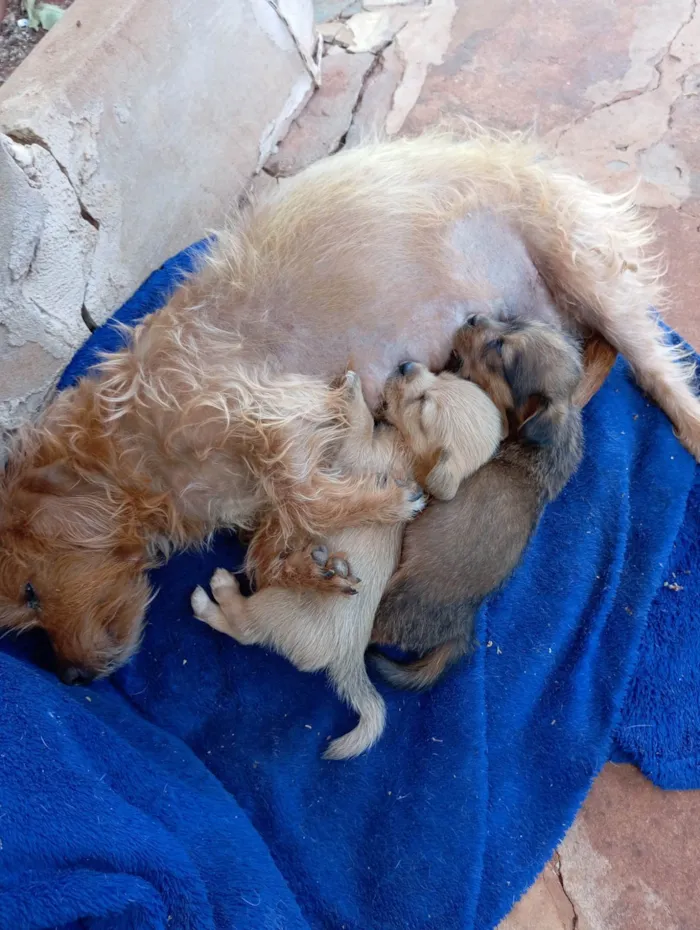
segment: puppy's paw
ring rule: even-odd
[[[375,479],[378,490],[382,499],[381,514],[376,517],[383,522],[408,522],[424,509],[427,502],[427,498],[422,488],[415,482],[398,480],[387,474],[378,474]]]
[[[347,595],[357,594],[357,586],[361,581],[353,572],[344,553],[329,553],[326,545],[314,543],[301,550],[291,553],[286,560],[286,570],[294,575],[295,582],[305,587],[332,593]]]
[[[215,599],[217,602],[221,603],[220,595],[227,596],[233,593],[239,595],[240,589],[237,580],[233,574],[224,569],[220,568],[215,571],[210,580],[210,586]]]
[[[211,600],[204,589],[199,585],[191,595],[191,604],[193,613],[195,618],[220,632],[229,632],[225,616],[218,604]]]
[[[230,636],[241,642],[253,642],[242,624],[241,606],[246,599],[241,595],[236,577],[222,569],[218,569],[209,580],[214,600],[212,600],[201,586],[197,587],[191,595],[191,604],[194,616],[214,629]]]
[[[197,586],[191,596],[191,605],[195,618],[207,623],[206,616],[215,606],[208,596],[206,592],[201,586]]]

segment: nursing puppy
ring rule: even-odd
[[[546,504],[558,495],[581,461],[583,442],[580,408],[574,402],[582,370],[579,350],[573,342],[546,324],[518,322],[502,323],[476,316],[455,336],[454,369],[486,391],[509,425],[510,433],[495,458],[462,483],[450,504],[434,503],[405,532],[401,565],[380,603],[372,637],[375,642],[395,644],[422,657],[403,665],[378,654],[373,658],[382,674],[397,687],[419,689],[431,686],[447,667],[465,653],[472,637],[474,616],[482,600],[501,585],[515,568]],[[407,390],[411,380],[393,385],[395,391]]]
[[[325,669],[338,694],[360,715],[359,723],[350,733],[332,741],[323,756],[328,759],[348,759],[365,751],[381,736],[385,721],[385,704],[367,675],[364,657],[380,598],[399,561],[403,525],[377,525],[344,530],[329,539],[331,548],[346,552],[363,584],[355,590],[356,579],[345,561],[337,557],[330,562],[337,578],[344,578],[356,597],[340,597],[311,590],[297,592],[280,586],[266,587],[247,598],[241,595],[235,576],[220,568],[211,578],[212,601],[200,586],[192,594],[194,616],[243,643],[269,646],[288,658],[303,672]],[[485,393],[474,384],[447,373],[436,376],[415,362],[402,365],[391,382],[406,382],[403,391],[390,391],[385,417],[399,429],[382,423],[375,428],[373,417],[364,400],[359,377],[351,372],[346,377],[348,435],[340,449],[336,463],[347,474],[385,472],[395,479],[409,481],[415,473],[422,474],[426,489],[435,497],[446,500],[454,495],[461,480],[469,476],[496,452],[502,429],[500,413]],[[318,545],[311,554],[321,566],[329,563],[327,547]]]

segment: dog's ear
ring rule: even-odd
[[[534,395],[524,404],[523,415],[518,432],[518,438],[522,441],[534,445],[546,446],[553,444],[557,434],[566,415],[566,408],[562,405],[554,404],[540,396]]]
[[[454,459],[447,450],[443,450],[434,466],[428,474],[425,481],[425,489],[435,498],[442,501],[448,501],[454,498],[458,490],[462,477],[459,473]]]
[[[512,394],[514,407],[518,409],[524,406],[532,395],[536,393],[540,380],[537,376],[537,363],[531,358],[531,354],[524,353],[518,349],[509,347],[501,356],[504,376]]]

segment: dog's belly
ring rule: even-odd
[[[521,315],[561,325],[561,320],[549,292],[518,233],[496,215],[481,211],[467,216],[449,226],[437,227],[422,251],[400,228],[393,237],[383,229],[375,244],[358,230],[358,246],[350,242],[340,265],[306,248],[275,284],[272,308],[258,332],[283,370],[332,379],[349,367],[360,373],[367,402],[373,407],[379,401],[385,380],[403,360],[417,360],[438,371],[445,366],[451,350],[454,333],[474,311],[490,313],[502,317]]]

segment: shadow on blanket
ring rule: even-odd
[[[154,575],[161,592],[152,606],[143,648],[126,669],[89,689],[66,688],[47,670],[45,644],[37,637],[4,640],[0,654],[0,928],[198,928],[328,928],[354,930],[492,928],[533,880],[570,824],[594,777],[613,750],[668,787],[700,787],[698,636],[700,507],[694,464],[675,439],[666,417],[640,394],[620,362],[585,414],[587,453],[580,473],[546,514],[515,578],[480,614],[478,633],[483,648],[431,693],[418,695],[386,691],[389,725],[380,746],[353,763],[326,763],[319,758],[327,737],[347,731],[353,720],[323,682],[256,648],[242,648],[191,619],[189,592],[219,565],[240,566],[243,553],[233,534],[218,537],[213,553],[179,555]],[[130,322],[158,306],[190,257],[184,253],[157,271],[117,316]],[[80,351],[61,382],[66,386],[120,337],[104,327]]]

